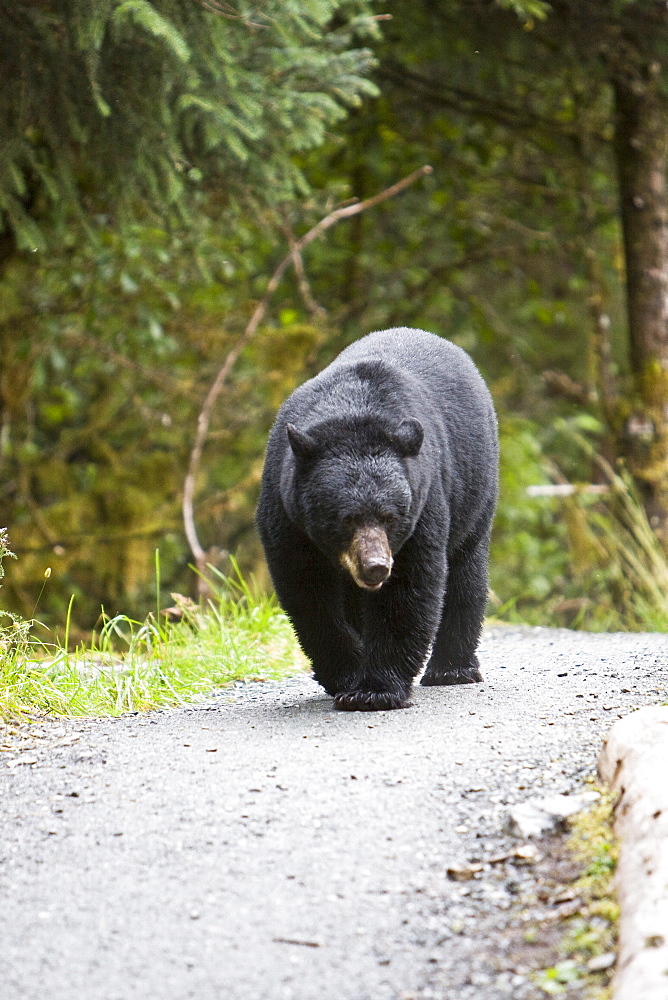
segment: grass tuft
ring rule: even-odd
[[[34,639],[35,622],[11,621],[0,633],[0,718],[6,720],[27,717],[33,712],[80,716],[116,715],[192,702],[237,680],[277,678],[307,666],[288,620],[273,597],[260,594],[237,574],[237,579],[219,576],[219,592],[204,610],[179,594],[172,594],[179,622],[160,621],[153,613],[142,623],[122,614],[109,619],[103,615],[101,629],[90,641],[69,651],[67,638],[59,645]]]

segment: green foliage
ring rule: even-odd
[[[551,5],[541,0],[497,0],[498,5],[503,9],[507,9],[513,11],[522,21],[527,26],[532,26],[532,19],[544,20],[550,11]]]
[[[431,178],[379,212],[358,220],[352,241],[346,232],[335,233],[336,257],[324,243],[312,249],[315,275],[321,258],[326,262],[321,273],[350,336],[352,331],[402,323],[433,329],[453,338],[485,361],[488,375],[515,373],[515,392],[535,404],[535,375],[553,366],[584,382],[590,378],[582,335],[589,325],[587,295],[591,293],[586,251],[594,249],[604,263],[612,262],[618,241],[616,188],[611,178],[610,146],[600,138],[610,115],[609,94],[574,55],[563,72],[556,71],[550,49],[491,4],[439,4],[399,3],[378,52],[383,97],[350,117],[347,145],[335,140],[329,162],[361,197],[408,169],[428,162],[435,168]],[[617,296],[606,306],[615,323],[616,360],[621,360],[617,322],[623,322],[623,300]],[[327,166],[319,155],[312,168],[318,180]],[[605,267],[613,289],[617,274]]]
[[[193,587],[181,525],[180,493],[201,400],[286,250],[286,226],[298,235],[340,198],[369,196],[428,161],[435,172],[402,195],[334,230],[304,254],[311,291],[329,312],[327,325],[301,307],[293,278],[280,287],[270,319],[241,356],[217,407],[198,482],[197,522],[203,544],[238,552],[245,569],[262,564],[251,518],[264,446],[273,413],[290,389],[367,330],[395,324],[420,325],[449,337],[471,352],[493,389],[501,419],[502,491],[491,556],[495,611],[503,619],[594,628],[665,628],[665,562],[629,479],[600,465],[596,453],[615,456],[632,403],[624,312],[623,261],[613,143],[615,122],[609,81],[626,58],[635,73],[666,44],[664,22],[654,20],[650,39],[639,18],[652,12],[646,1],[614,5],[604,17],[592,2],[551,7],[537,0],[462,3],[396,0],[380,41],[367,0],[180,3],[175,0],[73,0],[61,5],[23,1],[4,19],[0,55],[5,85],[0,96],[0,206],[6,230],[0,244],[0,502],[18,556],[1,594],[7,607],[30,618],[47,567],[54,569],[41,602],[46,624],[62,623],[75,593],[73,631],[92,627],[102,603],[112,619],[129,609],[141,621],[152,605],[152,552],[160,543],[167,586],[185,592]],[[575,482],[606,481],[609,495],[563,499],[528,497],[526,487],[558,477]],[[605,393],[600,339],[609,330],[608,374],[623,394],[611,404]],[[626,31],[634,50],[606,42]],[[379,64],[373,83],[369,78],[372,41]]]
[[[526,419],[509,417],[500,421],[501,462],[500,471],[500,502],[494,525],[491,555],[491,586],[497,606],[493,611],[499,617],[520,620],[540,609],[563,588],[568,568],[568,551],[566,527],[558,518],[558,500],[543,500],[539,503],[527,495],[527,487],[549,482],[545,460],[538,435],[538,427]]]
[[[568,984],[579,982],[581,971],[575,961],[566,959],[543,971],[537,978],[537,982],[542,991],[549,996],[565,994]]]
[[[64,644],[40,642],[25,636],[23,644],[8,656],[0,657],[0,719],[16,718],[34,711],[72,715],[115,715],[130,711],[141,711],[193,701],[237,680],[274,678],[303,668],[304,662],[291,627],[273,598],[262,594],[240,577],[222,580],[218,597],[203,610],[178,594],[172,595],[184,616],[178,624],[165,624],[151,615],[142,624],[124,615],[104,619],[101,631],[72,651]]]
[[[0,96],[0,233],[0,360],[0,502],[21,556],[3,595],[8,607],[29,614],[47,567],[54,571],[42,603],[47,623],[62,621],[72,592],[79,626],[91,628],[102,602],[112,616],[132,606],[140,618],[149,607],[153,547],[161,541],[166,577],[176,589],[189,589],[188,556],[181,529],[180,495],[199,406],[220,364],[242,329],[285,238],[281,228],[296,197],[304,198],[309,188],[294,155],[315,148],[349,109],[376,90],[367,77],[373,59],[364,44],[377,33],[367,0],[206,4],[160,0],[69,0],[64,5],[13,3],[0,37],[0,62],[7,85]],[[197,516],[203,542],[240,550],[245,566],[256,558],[251,515],[263,446],[275,402],[294,386],[321,333],[297,314],[294,321],[266,327],[236,369],[218,409],[201,471],[211,489]],[[258,378],[264,341],[277,339],[273,354],[289,351],[290,365],[275,364]]]
[[[30,646],[30,631],[31,623],[24,621],[21,617],[0,609],[0,675],[5,671],[14,671],[18,664],[22,663]],[[7,529],[0,527],[0,581],[4,576],[3,562],[7,557],[16,558],[14,554],[9,548],[9,541]],[[2,699],[0,694],[0,719],[3,719]]]
[[[614,471],[582,431],[601,432],[597,422],[585,416],[569,421],[557,420],[540,441],[537,428],[525,421],[501,421],[501,496],[492,542],[491,583],[495,598],[494,615],[502,620],[597,630],[630,630],[668,631],[668,612],[664,598],[668,588],[668,556],[650,526],[641,501],[628,474]],[[557,451],[573,482],[597,475],[604,479],[605,493],[593,495],[578,491],[567,497],[528,497],[526,487],[550,481],[548,473],[560,473],[546,453]]]
[[[0,96],[0,227],[12,232],[20,249],[35,250],[55,241],[47,222],[55,217],[68,220],[76,210],[83,221],[101,210],[119,218],[145,219],[148,206],[160,215],[173,210],[183,219],[204,186],[228,202],[239,200],[263,204],[287,200],[306,190],[304,179],[292,161],[292,153],[316,148],[332,125],[376,88],[366,77],[371,64],[370,51],[354,42],[376,33],[366,0],[320,0],[306,4],[269,0],[258,7],[241,1],[222,5],[168,0],[68,0],[63,4],[35,4],[23,0],[4,13],[0,43],[0,63],[5,83]]]
[[[147,613],[152,603],[153,550],[160,544],[168,586],[188,592],[192,585],[181,523],[180,494],[199,408],[212,379],[243,326],[256,279],[272,247],[271,229],[260,219],[228,231],[221,217],[202,215],[197,232],[136,225],[117,230],[101,219],[91,227],[88,241],[80,245],[73,230],[58,255],[13,260],[0,287],[0,412],[0,504],[11,524],[19,558],[2,593],[7,607],[29,618],[47,566],[54,570],[41,602],[41,615],[51,627],[64,620],[69,597],[74,592],[77,627],[92,628],[102,603],[112,617],[131,606],[136,618]],[[301,321],[266,325],[236,367],[216,412],[202,466],[209,488],[197,514],[203,542],[238,551],[246,568],[259,558],[252,528],[253,506],[266,435],[276,406],[303,376],[304,366],[317,347],[321,330]]]
[[[11,654],[16,648],[21,646],[29,630],[29,623],[24,622],[21,617],[0,608],[0,659]],[[4,577],[5,573],[3,561],[8,558],[16,559],[15,553],[10,550],[8,532],[6,528],[0,528],[0,582]]]

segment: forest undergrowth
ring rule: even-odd
[[[534,425],[521,419],[501,423],[501,496],[493,533],[490,566],[491,589],[489,611],[494,621],[596,631],[668,631],[668,553],[649,522],[639,492],[623,466],[616,469],[600,454],[587,432],[592,428],[581,418],[554,421],[552,449],[566,455],[565,472],[549,459],[537,440]],[[550,484],[567,488],[563,495],[550,495]],[[549,488],[541,495],[541,483]],[[580,484],[578,473],[587,476]]]

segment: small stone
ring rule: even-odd
[[[610,968],[615,964],[616,959],[616,955],[613,951],[595,956],[587,962],[587,970],[590,972],[597,972],[606,970]]]
[[[24,757],[16,758],[6,761],[6,767],[13,768],[22,765],[34,765],[38,763],[37,757],[31,756],[22,756]]]
[[[541,860],[542,856],[534,844],[524,844],[517,847],[514,856],[517,862],[523,864],[533,864]]]
[[[446,870],[448,878],[455,881],[466,881],[475,877],[475,875],[482,871],[484,866],[478,863],[469,863],[469,864],[449,866]]]
[[[559,904],[572,901],[577,898],[577,891],[572,887],[568,887],[555,895],[551,901],[554,904]]]
[[[570,795],[554,795],[541,799],[530,799],[513,807],[506,816],[503,826],[505,833],[524,839],[543,836],[556,831],[565,819],[585,809],[600,798],[600,793],[591,791]]]

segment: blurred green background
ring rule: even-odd
[[[0,518],[18,560],[7,562],[0,600],[5,609],[60,628],[72,593],[74,630],[85,634],[101,613],[142,616],[155,606],[155,550],[159,548],[162,591],[195,594],[197,584],[180,517],[184,480],[203,399],[291,243],[341,202],[374,195],[425,163],[434,169],[402,194],[333,227],[304,251],[304,277],[289,269],[217,400],[196,483],[196,521],[201,542],[224,572],[232,552],[243,571],[269,586],[253,521],[266,436],[281,400],[359,335],[391,325],[423,326],[469,350],[490,385],[499,413],[502,448],[501,498],[492,548],[490,613],[506,620],[597,629],[667,628],[664,524],[668,519],[667,342],[653,333],[662,307],[632,276],[651,271],[625,202],[628,193],[649,230],[668,204],[661,186],[668,146],[668,103],[662,59],[668,50],[666,13],[650,2],[544,4],[538,0],[241,2],[160,0],[12,3],[0,39]],[[606,492],[531,497],[526,487],[558,483],[604,484]]]

